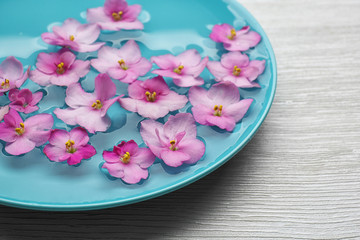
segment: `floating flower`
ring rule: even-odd
[[[222,24],[220,25],[215,25],[212,30],[210,37],[213,41],[223,43],[225,49],[229,51],[245,51],[252,47],[256,46],[260,41],[261,37],[257,32],[251,31],[249,26],[245,26],[237,32],[235,28],[228,24]]]
[[[40,114],[33,116],[29,118],[24,121],[16,111],[10,108],[8,115],[7,113],[4,117],[4,122],[0,123],[0,140],[7,142],[5,149],[6,152],[12,155],[20,155],[29,152],[35,148],[40,146],[46,143],[50,136],[50,130],[52,127],[54,122],[53,117],[49,114]]]
[[[26,114],[39,110],[39,107],[35,105],[41,100],[43,96],[43,92],[37,92],[33,94],[29,89],[24,89],[20,90],[16,89],[13,89],[9,91],[9,99],[11,102],[9,105],[11,108],[19,112],[22,112]]]
[[[143,82],[141,81],[136,81],[128,87],[129,98],[124,98],[118,99],[122,107],[129,111],[136,112],[142,116],[148,118],[155,119],[163,117],[171,111],[177,110],[185,106],[188,101],[187,97],[183,95],[180,95],[173,91],[170,91],[165,81],[160,75],[151,79],[149,79]]]
[[[28,77],[29,68],[24,74],[23,66],[22,63],[12,56],[10,56],[5,59],[0,65],[0,96],[12,89],[21,87],[22,85]]]
[[[49,144],[44,147],[43,151],[48,158],[52,161],[59,162],[67,161],[68,165],[75,165],[80,163],[84,159],[88,159],[95,155],[96,151],[94,147],[88,144],[89,140],[88,134],[84,128],[78,127],[68,132],[64,130],[56,129],[52,131],[49,140]]]
[[[107,74],[99,74],[95,79],[95,89],[94,93],[89,93],[84,91],[79,83],[72,84],[67,88],[65,101],[69,108],[63,109],[58,108],[54,110],[55,115],[64,122],[70,125],[79,125],[87,129],[91,133],[98,131],[102,132],[107,130],[111,123],[111,121],[106,114],[111,105],[115,103],[121,96],[113,98],[116,93],[116,86]]]
[[[123,29],[129,30],[132,29],[143,29],[143,25],[137,18],[141,10],[141,6],[136,4],[129,6],[125,0],[106,0],[104,6],[104,7],[93,8],[87,10],[87,21],[91,23],[95,23],[99,25],[102,29],[106,30],[117,31]]]
[[[170,54],[159,56],[153,56],[150,61],[156,64],[161,68],[153,71],[152,72],[161,76],[173,78],[173,82],[177,85],[181,87],[186,87],[202,85],[205,81],[200,77],[198,77],[204,69],[208,61],[208,56],[202,59],[198,51],[194,49],[190,49],[185,51],[177,56],[174,56]]]
[[[222,82],[212,86],[208,91],[200,87],[192,87],[189,91],[189,100],[193,106],[192,110],[195,120],[202,125],[217,126],[222,129],[226,129],[228,131],[232,131],[235,127],[236,123],[242,119],[248,110],[254,99],[248,99],[240,100],[240,96],[238,88],[232,82]]]
[[[10,108],[9,107],[8,105],[4,106],[0,106],[0,122],[3,120],[4,116],[8,113]]]
[[[107,46],[102,47],[98,52],[98,59],[91,59],[91,65],[100,72],[109,74],[111,78],[119,80],[125,83],[131,83],[135,81],[139,76],[143,76],[152,68],[152,64],[142,56],[139,47],[134,40],[130,40],[119,49],[112,48]]]
[[[244,88],[260,87],[258,83],[252,82],[261,74],[262,74],[265,68],[265,60],[255,60],[249,61],[248,55],[238,52],[231,52],[222,55],[220,62],[213,61],[209,61],[207,65],[209,70],[215,77],[217,81],[229,81],[235,84],[237,87]]]
[[[120,178],[127,183],[132,184],[138,183],[142,179],[146,179],[148,176],[148,168],[154,163],[155,157],[151,151],[147,148],[139,148],[137,144],[134,140],[127,141],[129,142],[122,141],[119,145],[115,146],[112,151],[103,151],[103,158],[107,161],[103,164],[102,168],[107,169],[110,175],[117,178]]]
[[[96,24],[81,24],[76,20],[71,18],[67,18],[64,22],[62,26],[54,26],[51,33],[43,33],[41,36],[43,41],[51,45],[56,45],[70,48],[75,51],[80,52],[89,52],[96,51],[106,43],[99,43],[101,42],[94,43],[97,39],[100,33],[100,27]]]
[[[79,81],[80,78],[85,76],[90,70],[90,61],[77,60],[75,55],[71,51],[63,49],[58,52],[54,53],[40,53],[37,57],[36,69],[30,72],[30,79],[40,85],[45,86],[51,84],[61,86],[68,86]]]
[[[166,165],[173,167],[177,167],[183,164],[193,164],[200,160],[205,152],[205,147],[204,143],[196,138],[197,132],[195,121],[192,115],[188,113],[179,113],[174,116],[170,116],[168,120],[164,125],[154,120],[145,120],[141,122],[141,126],[140,133],[145,143],[155,155],[157,157],[163,160]]]

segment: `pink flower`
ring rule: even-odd
[[[192,87],[189,91],[189,97],[190,101],[193,106],[192,110],[195,120],[202,125],[217,126],[222,129],[226,129],[228,131],[232,131],[235,127],[236,123],[242,119],[248,110],[254,99],[248,99],[240,100],[240,96],[238,88],[232,82],[222,82],[212,86],[208,91],[200,87]]]
[[[35,105],[41,100],[43,96],[43,92],[37,92],[33,94],[29,89],[24,89],[20,90],[16,89],[13,89],[9,91],[9,100],[12,101],[9,105],[11,108],[19,112],[22,112],[26,114],[39,110],[39,107]]]
[[[94,43],[97,39],[100,33],[100,27],[96,24],[81,24],[76,20],[71,18],[67,18],[64,22],[62,26],[54,26],[51,33],[43,33],[41,36],[43,41],[51,45],[56,45],[70,48],[75,51],[80,52],[89,52],[96,51],[106,43]]]
[[[161,76],[173,78],[173,83],[181,87],[186,87],[202,85],[204,82],[203,78],[198,77],[204,69],[208,61],[208,56],[202,59],[198,51],[194,49],[190,49],[185,51],[177,56],[174,56],[170,54],[159,56],[155,56],[151,58],[151,62],[157,64],[160,68],[153,71],[152,72]]]
[[[115,103],[121,96],[113,98],[116,93],[116,86],[107,74],[99,74],[95,79],[95,89],[94,93],[89,93],[84,91],[79,83],[72,84],[67,88],[65,101],[69,108],[63,109],[56,108],[53,113],[61,120],[70,125],[79,125],[87,129],[90,133],[94,133],[97,131],[106,131],[111,124],[111,121],[106,114],[111,105]]]
[[[4,122],[0,123],[0,140],[7,142],[5,149],[6,152],[12,155],[20,155],[29,152],[35,148],[40,146],[46,143],[50,136],[50,130],[52,127],[54,122],[53,117],[49,114],[39,114],[31,117],[23,121],[19,114],[14,110],[10,109],[9,113],[4,116]]]
[[[177,167],[183,164],[194,164],[205,154],[205,147],[204,143],[196,138],[197,131],[194,119],[192,115],[188,113],[179,113],[174,116],[170,116],[168,120],[164,125],[154,120],[145,120],[141,122],[141,126],[140,133],[145,143],[155,155],[157,157],[163,160],[166,165],[173,167]]]
[[[44,147],[43,151],[46,156],[52,161],[59,162],[67,161],[68,165],[75,165],[80,163],[84,159],[88,159],[95,155],[96,151],[94,147],[88,144],[89,140],[89,136],[85,129],[78,127],[68,132],[64,130],[56,129],[52,131],[49,140],[49,144]]]
[[[238,52],[231,52],[222,55],[220,62],[213,61],[209,61],[207,65],[209,70],[215,77],[217,81],[229,81],[235,84],[237,87],[244,88],[260,87],[258,83],[252,82],[261,74],[262,74],[265,68],[265,60],[257,60],[249,61],[248,55]]]
[[[185,106],[188,101],[187,97],[183,95],[180,95],[173,91],[170,91],[165,81],[160,75],[151,79],[149,79],[143,82],[141,81],[136,81],[128,87],[129,98],[124,98],[118,99],[122,107],[129,111],[136,112],[140,115],[147,118],[155,119],[163,117],[169,113],[170,111],[174,111],[180,109]]]
[[[229,51],[245,51],[252,47],[256,46],[260,41],[261,37],[257,32],[251,31],[249,26],[245,26],[237,32],[230,24],[222,24],[220,25],[215,25],[212,30],[210,37],[213,41],[223,43],[225,49]]]
[[[76,60],[76,56],[70,51],[62,48],[59,52],[53,53],[40,53],[37,57],[36,69],[30,72],[30,79],[40,85],[45,86],[51,84],[61,86],[68,86],[79,81],[79,79],[85,76],[90,70],[90,61]]]
[[[109,74],[111,78],[119,80],[125,83],[131,83],[135,81],[139,76],[143,76],[152,68],[152,64],[142,56],[139,47],[134,40],[129,40],[126,44],[119,49],[112,48],[107,46],[102,47],[98,52],[98,59],[91,59],[91,65],[100,72]]]
[[[10,108],[9,107],[8,105],[4,106],[0,106],[0,122],[3,120],[4,116],[8,113]]]
[[[107,169],[110,175],[117,178],[120,178],[127,183],[132,184],[138,183],[142,179],[147,179],[148,175],[148,168],[154,163],[155,157],[152,153],[148,148],[139,148],[137,144],[133,139],[127,142],[123,141],[118,145],[113,147],[113,151],[103,151],[103,158],[107,161],[103,164],[102,168]]]
[[[129,6],[125,0],[106,0],[104,6],[104,7],[93,8],[87,10],[87,21],[91,23],[95,23],[99,25],[102,29],[106,30],[117,31],[123,29],[128,29],[126,30],[135,29],[143,29],[143,25],[137,18],[141,10],[141,6],[136,4]]]
[[[23,67],[22,63],[12,56],[5,58],[5,60],[0,64],[0,96],[4,94],[6,92],[14,88],[18,88],[22,86],[22,85],[28,77],[28,73],[30,68],[24,73]]]

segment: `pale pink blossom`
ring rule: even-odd
[[[23,66],[21,62],[11,55],[10,57],[7,57],[4,61],[0,63],[0,96],[12,89],[21,87],[23,83],[27,80],[30,67],[24,72]]]
[[[42,99],[43,95],[43,93],[39,91],[33,94],[29,89],[23,89],[21,90],[17,89],[13,89],[9,91],[9,100],[12,102],[9,104],[10,108],[11,108],[19,112],[24,112],[22,113],[28,114],[38,110],[39,108],[37,105],[40,100]]]

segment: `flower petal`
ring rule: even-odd
[[[193,87],[191,87],[188,94],[189,98],[190,101],[193,106],[200,105],[200,104],[206,106],[210,108],[214,108],[214,104],[211,99],[209,99],[208,95],[208,91],[203,88],[196,86]]]
[[[36,69],[30,72],[30,79],[34,82],[42,86],[46,86],[50,84],[51,83],[50,81],[51,75],[49,75],[40,71],[39,69]]]
[[[161,151],[161,158],[164,162],[167,165],[173,167],[178,167],[182,165],[183,163],[188,161],[191,160],[191,156],[188,154],[184,152],[180,151],[173,151],[169,149],[168,149]]]
[[[69,134],[69,139],[74,141],[75,143],[74,147],[77,148],[81,146],[85,146],[89,141],[89,137],[87,132],[84,128],[80,127],[75,127],[77,128],[72,129]]]
[[[45,146],[43,150],[44,153],[51,161],[60,162],[67,160],[71,155],[70,153],[66,152],[65,148],[60,148],[60,147],[49,144]]]
[[[36,144],[36,146],[40,146],[47,142],[50,137],[51,132],[50,129],[52,128],[54,121],[52,115],[48,114],[40,114],[33,116],[25,120],[24,124],[25,126],[25,134],[27,138]]]
[[[153,164],[155,160],[155,156],[151,151],[150,149],[146,148],[139,148],[138,150],[137,148],[137,152],[136,156],[133,157],[132,161],[139,165],[142,168],[148,168]]]
[[[115,164],[111,163],[105,162],[102,167],[103,168],[107,169],[110,175],[117,178],[123,178],[124,176],[124,169],[123,165],[114,163]]]
[[[207,67],[210,72],[214,75],[217,80],[220,80],[225,76],[229,74],[229,69],[225,68],[220,62],[214,61],[210,61],[207,63]]]
[[[68,87],[66,91],[66,96],[65,101],[67,105],[73,108],[83,107],[84,106],[88,106],[90,107],[92,103],[96,101],[96,96],[90,93],[88,93],[84,91],[79,83],[75,83]]]
[[[227,106],[240,100],[240,94],[238,89],[233,83],[229,82],[222,82],[214,85],[209,89],[208,94],[208,98],[212,99],[212,101],[217,104],[215,105],[220,105]]]
[[[253,99],[244,99],[237,103],[231,105],[223,109],[223,114],[227,116],[232,116],[230,117],[234,118],[235,122],[237,122],[241,120],[247,112],[249,108],[253,101]]]
[[[138,62],[141,58],[141,54],[140,49],[137,43],[133,40],[128,40],[118,51],[118,56],[122,58],[125,62],[125,64],[134,64]]]
[[[204,154],[205,152],[205,144],[201,141],[197,139],[186,139],[182,141],[181,141],[178,146],[180,148],[177,150],[188,154],[188,155],[192,157],[188,160],[183,163],[189,164],[193,164],[200,160]]]
[[[96,41],[99,36],[100,32],[100,27],[96,24],[83,24],[79,26],[78,26],[76,30],[75,41],[82,43],[89,44],[91,44]]]
[[[242,75],[247,77],[250,81],[254,81],[260,74],[262,74],[265,68],[265,60],[260,61],[258,60],[252,60],[254,61],[250,61],[249,65],[245,68],[243,69],[242,74]]]
[[[172,69],[172,70],[180,65],[181,63],[176,57],[170,54],[164,54],[166,55],[156,56],[151,57],[151,61],[160,67],[160,69]]]
[[[116,92],[116,86],[107,74],[99,74],[95,79],[95,91],[97,99],[103,102],[115,96]]]
[[[168,119],[168,120],[164,125],[164,132],[165,136],[169,139],[174,139],[177,134],[178,133],[182,132],[186,132],[184,139],[191,138],[196,138],[197,132],[195,121],[193,117],[190,113],[179,113],[174,116],[172,114]]]
[[[62,148],[65,152],[66,146],[65,148],[65,144],[69,139],[70,141],[70,136],[68,132],[64,130],[60,129],[54,129],[56,130],[52,130],[51,133],[49,140],[49,142],[50,144],[55,146],[59,148]]]
[[[232,70],[234,67],[235,66],[240,67],[238,68],[246,67],[249,63],[249,57],[245,54],[240,53],[242,52],[230,52],[221,56],[221,63],[224,67]]]
[[[1,71],[3,75],[2,77],[9,80],[14,81],[22,77],[23,75],[23,66],[21,62],[14,57],[13,56],[9,56],[11,57],[7,57],[1,64],[0,62],[0,73]]]
[[[236,123],[234,119],[230,117],[223,115],[221,117],[212,115],[213,116],[207,116],[207,121],[210,125],[217,126],[222,129],[224,129],[228,131],[232,131],[235,127]]]
[[[148,176],[148,170],[146,169],[142,169],[139,165],[135,164],[128,164],[124,169],[124,175],[122,178],[122,180],[130,184],[135,184],[139,182],[140,182],[141,179],[146,179]]]
[[[19,155],[32,151],[35,147],[35,142],[32,141],[23,136],[24,137],[21,137],[17,138],[17,140],[11,143],[8,143],[5,147],[5,151],[10,154],[13,155]]]
[[[188,67],[192,67],[196,66],[200,64],[201,58],[200,53],[195,49],[190,49],[183,52],[176,57],[177,59],[180,63],[182,65],[185,67],[184,70]]]

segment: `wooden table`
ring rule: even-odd
[[[360,0],[240,0],[259,21],[267,33],[273,45],[278,60],[278,89],[272,109],[260,130],[250,143],[230,161],[215,172],[183,189],[159,198],[128,206],[88,212],[58,213],[31,211],[0,206],[0,239],[121,239],[134,238],[157,239],[197,239],[201,238],[232,239],[360,239]]]

